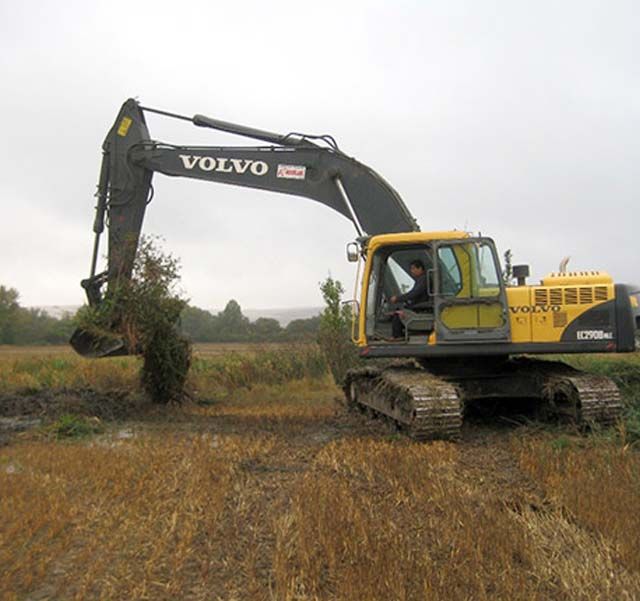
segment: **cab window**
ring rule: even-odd
[[[405,293],[413,287],[414,281],[410,274],[405,271],[392,256],[390,256],[387,263],[388,268],[392,275],[396,285],[401,293]]]
[[[479,288],[490,289],[495,289],[500,287],[498,272],[496,268],[492,251],[488,245],[484,244],[477,245],[478,265],[479,278],[478,279]]]
[[[500,276],[496,266],[492,249],[488,243],[459,243],[448,245],[443,245],[438,248],[439,292],[442,296],[455,296],[459,298],[470,298],[498,296],[500,291]]]
[[[445,246],[438,249],[438,258],[440,270],[439,287],[440,294],[450,296],[454,296],[458,294],[462,288],[462,280],[460,268],[453,250],[450,246]]]

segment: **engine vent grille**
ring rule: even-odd
[[[607,286],[582,286],[578,287],[574,287],[534,288],[534,305],[539,306],[560,306],[564,304],[570,305],[589,304],[605,301],[609,299],[609,290]]]
[[[539,288],[534,290],[534,304],[538,306],[541,305],[541,306],[548,305],[548,290],[543,288]]]
[[[593,288],[589,287],[581,287],[579,290],[579,296],[580,304],[593,304],[593,299],[594,294]]]
[[[565,291],[565,303],[568,304],[578,304],[578,293],[577,288],[566,288]]]
[[[560,288],[554,288],[550,290],[550,304],[553,305],[562,305],[563,301],[562,294],[562,289]]]

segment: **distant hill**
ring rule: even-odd
[[[323,309],[322,307],[300,307],[298,308],[285,308],[263,309],[248,309],[242,308],[242,313],[252,322],[260,318],[270,318],[275,319],[280,323],[281,327],[285,327],[292,321],[299,319],[307,319],[319,315]],[[214,309],[210,311],[215,315],[223,309]]]
[[[282,327],[286,327],[291,321],[298,319],[305,319],[313,317],[322,312],[322,307],[299,307],[297,308],[252,309],[242,309],[242,313],[252,322],[262,317],[276,319]],[[74,315],[80,306],[76,305],[50,305],[48,306],[36,306],[28,308],[38,309],[49,315],[58,319],[62,318],[66,314]],[[214,315],[223,310],[221,309],[210,309],[209,311]]]
[[[80,305],[52,305],[48,306],[35,306],[25,307],[28,309],[36,309],[40,310],[48,315],[57,319],[60,319],[68,315],[74,316],[77,311],[80,307]]]

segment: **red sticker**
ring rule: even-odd
[[[277,170],[277,178],[294,179],[302,180],[305,179],[306,173],[306,166],[285,165],[279,164]]]

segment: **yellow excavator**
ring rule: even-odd
[[[152,197],[154,172],[285,193],[318,201],[353,221],[358,238],[347,246],[348,260],[359,263],[360,297],[355,303],[353,337],[362,358],[400,358],[404,363],[383,368],[376,362],[349,372],[343,385],[349,404],[390,419],[416,440],[458,437],[466,407],[496,399],[533,399],[543,411],[568,416],[576,423],[610,425],[620,417],[622,406],[619,390],[610,379],[581,372],[557,361],[531,359],[533,354],[596,353],[626,353],[635,351],[640,327],[640,287],[615,283],[608,274],[598,271],[567,272],[564,268],[547,276],[537,285],[527,285],[528,265],[513,266],[517,286],[505,281],[493,239],[457,231],[423,232],[396,191],[376,172],[342,152],[333,137],[290,133],[284,135],[196,115],[191,117],[143,106],[131,98],[124,103],[104,142],[94,225],[95,239],[89,277],[81,282],[91,306],[99,305],[121,278],[130,278],[146,208]],[[205,147],[168,144],[151,139],[145,120],[146,111],[268,143],[260,146]],[[75,350],[84,356],[102,357],[128,353],[125,343],[77,329],[70,342]],[[108,264],[106,270],[97,274],[98,247],[106,222],[108,226]],[[422,279],[421,298],[409,303],[398,303],[416,288],[415,264]]]

